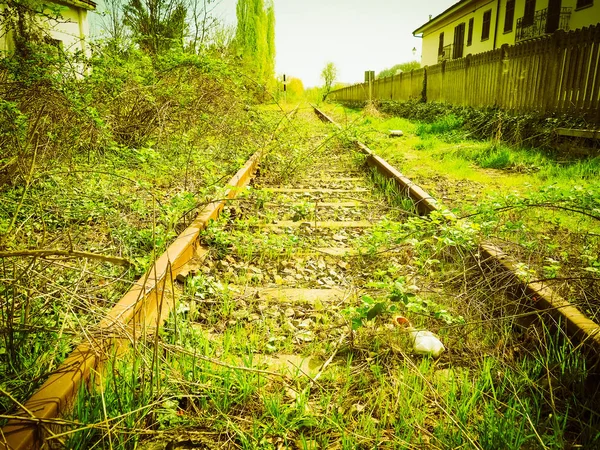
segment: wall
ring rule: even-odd
[[[516,0],[514,14],[513,23],[511,31],[505,33],[504,30],[506,14],[506,6],[507,2],[506,0],[502,0],[500,6],[498,29],[496,39],[496,48],[500,48],[503,44],[511,45],[515,45],[515,40],[517,20],[522,17],[523,17],[525,8],[525,0]],[[536,0],[536,9],[543,9],[538,5],[545,2],[542,0]],[[547,0],[546,0],[544,7],[547,7]]]
[[[422,58],[421,65],[426,66],[437,64],[438,59],[439,34],[444,31],[444,45],[452,44],[454,40],[454,28],[461,23],[465,22],[465,40],[464,55],[479,53],[493,49],[493,39],[496,21],[496,16],[497,0],[483,0],[474,3],[470,2],[466,5],[451,14],[446,18],[426,29],[423,35]],[[483,41],[481,39],[483,19],[483,13],[491,8],[492,14],[490,33],[490,38]],[[474,18],[473,42],[471,46],[466,46],[468,30],[468,23],[470,18]]]
[[[80,51],[88,51],[86,39],[89,34],[89,30],[87,18],[87,9],[71,5],[59,4],[61,19],[59,20],[44,19],[40,18],[40,25],[44,26],[48,31],[48,36],[61,42],[62,50],[71,52]],[[4,51],[8,51],[12,50],[14,44],[10,35],[3,34],[0,38],[0,50]],[[50,14],[50,10],[46,9],[45,12]],[[0,6],[1,12],[5,6]]]
[[[78,50],[85,51],[86,47],[85,37],[89,34],[89,29],[87,23],[87,10],[71,6],[63,6],[61,10],[62,19],[61,23],[49,23],[50,33],[52,38],[62,41],[63,49],[66,51],[74,52]]]
[[[596,22],[600,22],[600,0],[594,0],[593,4],[592,6],[583,8],[579,10],[576,10],[576,0],[563,0],[563,6],[569,6],[573,8],[570,21],[570,28],[573,29],[582,28],[589,25],[592,20],[595,20]]]

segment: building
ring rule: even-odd
[[[505,44],[513,45],[523,41],[551,34],[558,30],[572,30],[595,24],[600,22],[600,0],[461,0],[414,31],[412,34],[423,39],[421,64],[429,66],[447,60],[455,59],[474,54],[496,49]]]
[[[74,52],[79,51],[88,52],[88,47],[87,40],[89,36],[88,12],[96,10],[96,3],[90,0],[49,0],[46,4],[51,3],[52,7],[45,6],[44,14],[39,14],[40,23],[44,28],[46,41],[65,51]],[[10,52],[14,46],[11,33],[5,33],[4,30],[0,30],[0,51]],[[0,6],[0,13],[9,6],[5,4]]]

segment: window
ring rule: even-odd
[[[474,18],[470,18],[472,19],[469,19],[468,33],[467,38],[467,44],[465,45],[469,46],[472,44],[473,34],[474,22]]]
[[[455,27],[454,32],[453,52],[452,59],[463,58],[464,39],[465,31],[465,23],[462,23]]]
[[[576,7],[577,9],[593,5],[593,0],[577,0]]]
[[[439,38],[438,55],[442,55],[444,51],[444,32],[440,33]]]
[[[52,48],[47,49],[52,52],[55,57],[60,57],[63,53],[63,42],[60,40],[52,38],[53,37],[48,37],[48,36],[44,38],[44,42],[48,45],[52,47]]]
[[[504,32],[506,33],[512,31],[513,27],[514,17],[515,4],[515,0],[508,0],[506,6],[505,16],[504,23]]]
[[[490,34],[491,18],[492,9],[489,10],[484,12],[483,17],[482,32],[481,39],[482,41],[488,39]]]
[[[64,50],[63,49],[63,43],[61,40],[55,39],[51,37],[45,37],[44,40],[45,43],[51,46],[55,47],[60,51]]]
[[[536,3],[535,0],[526,0],[525,4],[525,8],[524,15],[521,22],[522,26],[525,27],[533,25],[534,21]]]
[[[545,33],[550,34],[554,33],[558,29],[560,25],[561,13],[561,0],[549,0],[546,17],[545,29]]]

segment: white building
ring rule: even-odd
[[[67,52],[75,52],[79,50],[88,53],[88,46],[87,41],[89,37],[88,12],[96,10],[96,3],[90,0],[49,0],[45,3],[53,5],[44,10],[44,14],[38,14],[40,25],[44,27],[45,40]],[[7,33],[0,29],[0,51],[10,52],[14,47],[14,42],[11,32]],[[6,4],[0,4],[0,10],[7,8]],[[55,9],[59,12],[59,17],[55,19],[56,15]]]

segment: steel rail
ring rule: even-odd
[[[104,332],[100,338],[79,345],[60,366],[33,395],[14,416],[23,418],[10,420],[0,433],[0,450],[14,450],[37,449],[43,447],[45,438],[52,431],[48,419],[56,418],[69,411],[82,384],[86,382],[94,371],[99,371],[106,360],[111,348],[121,353],[126,340],[112,337],[126,331],[133,340],[149,329],[159,326],[165,320],[173,305],[172,296],[168,296],[169,282],[174,280],[185,264],[193,258],[199,246],[198,238],[201,231],[206,228],[210,221],[216,219],[224,207],[227,200],[235,198],[240,190],[247,186],[258,167],[261,156],[261,151],[255,153],[229,181],[223,199],[209,204],[199,214],[156,261],[148,272],[142,276],[101,321],[98,327]]]
[[[567,334],[584,347],[591,358],[596,359],[600,356],[600,325],[587,317],[575,306],[570,303],[544,282],[526,282],[517,274],[519,263],[496,246],[488,243],[481,243],[478,250],[480,261],[482,265],[495,272],[513,287],[508,292],[524,309],[541,311],[549,315],[558,323],[565,325]],[[361,152],[367,155],[366,163],[388,178],[394,180],[401,192],[414,201],[417,209],[420,214],[426,215],[434,211],[438,211],[448,220],[457,220],[456,216],[451,212],[447,210],[428,193],[405,176],[361,142],[354,140],[355,144]],[[341,131],[342,127],[326,114],[313,105],[315,112],[323,121],[332,123]]]

